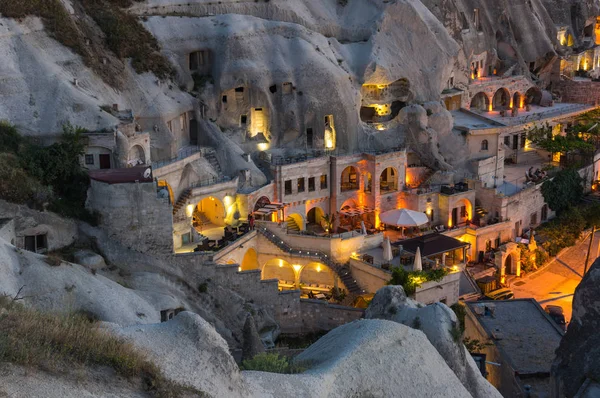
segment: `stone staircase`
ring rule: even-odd
[[[289,231],[296,232],[300,232],[301,230],[297,223],[292,217],[288,217],[286,220],[287,230]]]
[[[206,216],[203,212],[199,212],[194,214],[194,225],[198,225],[203,226],[210,224],[211,222]]]
[[[215,151],[209,151],[211,152],[207,152],[204,156],[209,162],[214,170],[220,175],[222,170],[214,152]]]
[[[348,290],[344,303],[350,303],[351,304],[357,296],[366,293],[358,284],[347,267],[332,260],[328,255],[321,252],[296,249],[293,248],[284,242],[273,233],[263,226],[257,227],[257,231],[267,238],[270,242],[283,252],[290,255],[315,259],[326,265],[338,275]]]
[[[423,176],[420,180],[415,183],[416,187],[420,187],[425,186],[429,184],[431,179],[434,175],[436,172],[435,170],[429,169]]]
[[[187,201],[191,196],[192,192],[192,188],[188,188],[181,194],[176,202],[173,206],[172,213],[174,215],[185,205]]]

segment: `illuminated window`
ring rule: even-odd
[[[298,192],[304,192],[305,190],[305,178],[300,178],[297,180],[297,184]]]
[[[327,179],[327,175],[321,175],[320,178],[320,189],[327,189],[328,187]]]

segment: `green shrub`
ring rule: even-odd
[[[449,307],[452,309],[456,316],[459,323],[459,325],[461,332],[464,332],[465,328],[466,309],[465,305],[459,302],[458,302]]]
[[[402,286],[407,296],[413,295],[418,287],[420,287],[422,283],[433,281],[439,282],[450,272],[445,268],[434,269],[425,271],[413,271],[409,272],[400,267],[396,267],[392,269],[392,278],[388,281],[387,285],[398,285]]]
[[[91,16],[98,25],[104,34],[107,47],[121,59],[131,58],[133,68],[137,73],[152,72],[161,79],[171,78],[174,74],[174,70],[166,58],[159,52],[160,48],[156,39],[139,21],[135,16],[128,13],[121,7],[130,5],[130,1],[122,0],[80,0],[87,14]]]
[[[306,367],[301,364],[294,364],[287,356],[281,356],[276,353],[260,353],[251,359],[242,361],[242,370],[248,370],[261,371],[275,373],[282,373],[287,374],[300,373],[306,370]]]
[[[57,371],[70,368],[75,364],[90,366],[107,366],[112,368],[120,375],[127,377],[138,377],[142,379],[147,390],[161,397],[175,397],[187,392],[195,392],[203,397],[204,393],[167,381],[156,365],[149,361],[145,354],[135,348],[132,344],[101,329],[89,314],[83,313],[72,314],[44,313],[26,307],[5,296],[0,296],[0,313],[0,362],[10,362],[26,366]]]
[[[473,353],[480,353],[485,350],[486,346],[490,346],[494,344],[488,342],[486,343],[481,341],[477,339],[472,339],[468,337],[464,337],[463,339],[463,343],[467,349],[468,352]]]

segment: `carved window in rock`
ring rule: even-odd
[[[487,151],[488,149],[488,140],[483,140],[481,143],[481,150],[483,151]]]
[[[94,165],[94,155],[92,154],[85,154],[85,164],[88,165]]]
[[[24,237],[24,248],[29,251],[38,253],[42,253],[46,252],[48,247],[47,244],[47,234],[40,234],[38,235],[30,235]]]
[[[282,84],[282,88],[283,94],[291,94],[292,92],[293,87],[291,82],[285,82]]]

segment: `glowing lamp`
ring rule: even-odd
[[[301,270],[302,266],[298,264],[296,264],[292,265],[293,268],[296,273],[297,273]]]
[[[186,213],[187,217],[191,217],[193,213],[194,207],[194,205],[190,204],[191,205],[187,205],[186,209]]]
[[[491,112],[493,111],[492,103],[490,102],[488,106],[488,111]]]
[[[322,269],[320,265],[317,265],[316,270],[317,272],[321,272]]]
[[[259,151],[264,151],[270,148],[268,143],[260,143],[256,145]]]
[[[430,216],[432,212],[431,208],[427,208],[426,213],[426,214]]]
[[[329,137],[328,136],[325,140],[325,147],[328,149],[333,149],[333,140]]]
[[[238,268],[238,272],[241,272],[242,271],[242,267],[240,265]]]

